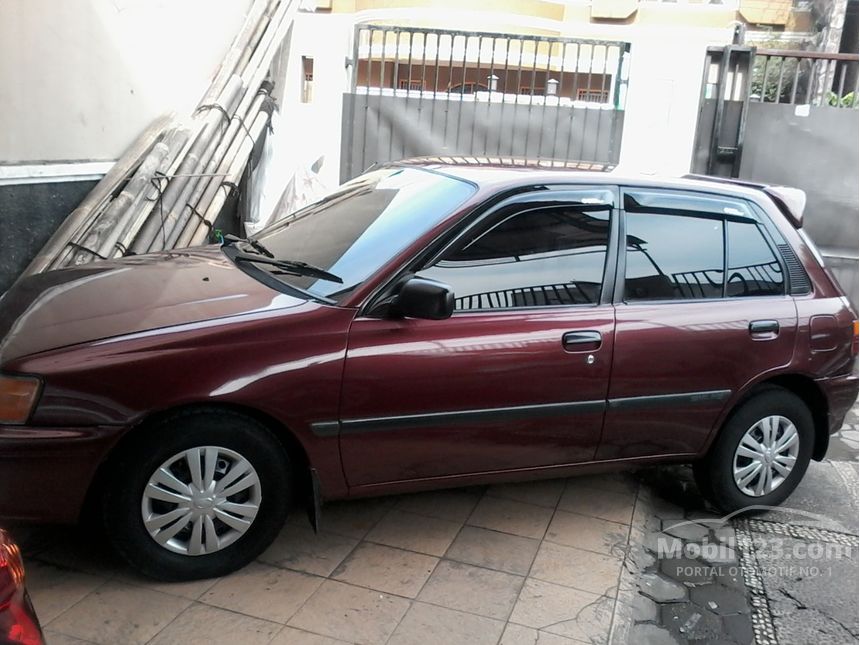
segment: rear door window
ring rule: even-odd
[[[785,292],[785,281],[782,267],[775,254],[766,240],[759,226],[753,222],[728,221],[727,226],[728,250],[728,270],[726,292],[727,297],[742,297],[780,295]]]
[[[663,213],[627,213],[626,224],[627,245],[624,296],[626,301],[720,298],[723,292],[724,256],[723,222],[718,219]]]
[[[785,279],[782,265],[756,219],[746,204],[729,198],[672,191],[644,190],[625,193],[626,259],[624,297],[626,302],[640,301],[688,300],[783,295],[785,291]]]

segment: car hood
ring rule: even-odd
[[[265,310],[292,307],[304,301],[278,292],[256,281],[234,265],[217,246],[130,257],[125,259],[98,262],[22,278],[0,300],[0,365],[23,356],[71,345],[166,327]]]

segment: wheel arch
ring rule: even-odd
[[[751,398],[764,391],[775,388],[786,390],[797,396],[806,404],[812,414],[815,433],[812,456],[814,460],[821,461],[826,454],[829,444],[828,403],[826,396],[819,386],[811,377],[797,373],[772,375],[761,381],[751,384],[737,399],[730,409],[725,413],[718,426],[717,432],[713,433],[708,449],[713,445],[719,433],[737,409]]]
[[[218,402],[201,402],[181,405],[153,412],[145,417],[124,433],[99,464],[88,488],[81,514],[82,517],[96,517],[100,498],[113,462],[130,443],[138,438],[151,427],[170,417],[188,413],[211,411],[227,411],[252,419],[267,428],[282,446],[293,468],[292,476],[295,493],[294,499],[305,499],[312,492],[311,473],[311,464],[306,450],[294,433],[281,422],[270,415],[251,407],[238,404]]]

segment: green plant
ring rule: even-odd
[[[834,107],[853,107],[855,100],[855,93],[851,92],[844,95],[840,98],[836,92],[829,91],[826,98],[827,104]]]

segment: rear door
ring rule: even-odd
[[[797,326],[796,306],[787,292],[786,269],[770,233],[753,206],[744,201],[716,195],[647,189],[626,189],[621,234],[626,243],[619,264],[616,291],[616,341],[604,434],[597,458],[610,459],[693,453],[699,451],[731,395],[750,381],[791,363]]]
[[[348,485],[360,487],[389,482],[458,476],[504,470],[547,467],[593,459],[602,427],[614,339],[614,309],[604,281],[607,262],[614,268],[610,235],[617,235],[614,189],[568,193],[549,192],[512,199],[479,220],[427,266],[417,267],[417,275],[447,283],[455,289],[456,311],[448,320],[356,318],[350,330],[343,385],[341,420],[341,452]]]

